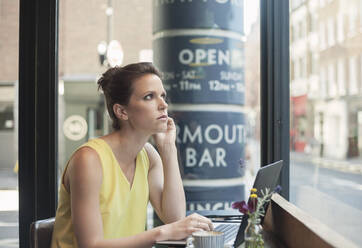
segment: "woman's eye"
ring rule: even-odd
[[[151,100],[153,96],[152,94],[149,94],[145,96],[144,99],[147,100]]]

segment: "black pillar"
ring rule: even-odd
[[[58,0],[20,0],[19,57],[19,229],[20,247],[29,247],[29,227],[32,221],[54,216],[57,202],[57,176],[56,172],[58,144],[57,139],[57,126],[58,76]]]
[[[260,29],[261,36],[260,40],[261,42],[261,162],[263,166],[278,160],[283,160],[283,168],[281,174],[280,183],[283,188],[282,195],[289,200],[289,103],[289,42],[289,0],[261,0],[261,25]]]
[[[153,0],[153,40],[154,62],[163,73],[163,83],[170,99],[169,110],[176,123],[180,167],[187,201],[187,210],[229,209],[233,201],[244,198],[245,185],[244,168],[240,166],[240,161],[244,159],[244,154],[246,142],[246,113],[245,109],[244,48],[245,37],[243,28],[244,0],[222,1],[165,1]]]

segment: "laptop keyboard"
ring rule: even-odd
[[[223,232],[225,234],[225,238],[224,242],[227,243],[232,240],[235,239],[236,236],[239,228],[239,225],[225,224],[219,224],[215,229],[215,231]]]

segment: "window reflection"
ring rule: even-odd
[[[362,217],[362,192],[361,125],[362,93],[361,88],[362,76],[361,72],[362,66],[362,9],[361,1],[354,0],[346,2],[338,0],[303,1],[290,0],[290,26],[291,38],[290,42],[291,56],[291,110],[290,141],[291,153],[291,201],[345,236],[358,244],[362,244],[362,239],[359,234],[362,230],[359,221]]]

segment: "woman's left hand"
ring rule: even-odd
[[[175,145],[176,135],[176,127],[173,119],[169,117],[168,116],[167,124],[167,128],[165,132],[162,132],[154,134],[153,137],[156,145],[159,150],[162,150],[168,146],[173,145]]]

